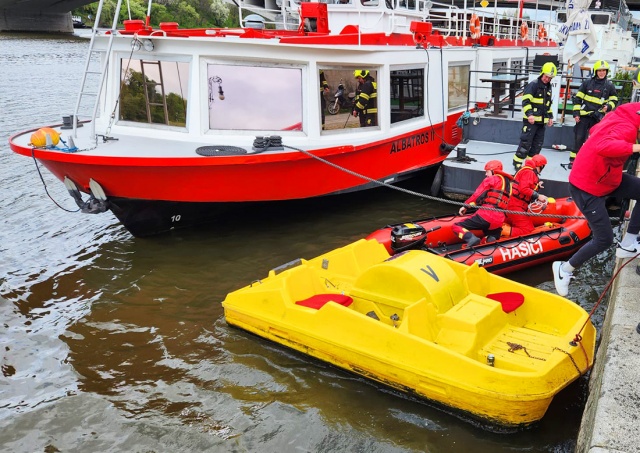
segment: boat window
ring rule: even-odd
[[[119,119],[141,123],[160,124],[181,127],[186,127],[187,97],[187,85],[189,78],[189,66],[188,62],[132,59],[121,59],[121,86],[119,104]]]
[[[608,25],[610,17],[608,14],[592,14],[591,17],[592,23],[595,25]]]
[[[414,118],[424,116],[423,92],[424,80],[424,69],[408,69],[406,70],[394,70],[390,71],[390,77],[391,85],[390,89],[391,97],[391,124]]]
[[[302,131],[302,72],[301,68],[232,65],[224,64],[209,64],[207,68],[209,124],[210,129],[225,130],[257,130],[280,131]]]
[[[366,80],[372,84],[373,90],[367,102],[363,101],[367,108],[365,114],[354,118],[352,114],[358,103],[358,96],[361,86],[354,73],[355,67],[339,69],[335,67],[331,69],[327,68],[321,69],[329,87],[329,93],[323,93],[325,107],[321,115],[324,120],[323,130],[330,132],[340,130],[356,130],[361,127],[377,126],[378,122],[377,77],[377,71],[365,67],[356,71],[366,71],[373,80]]]
[[[460,65],[458,66],[450,66],[448,69],[448,109],[450,110],[462,107],[466,107],[467,103],[470,65]]]

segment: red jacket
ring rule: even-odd
[[[484,201],[486,195],[491,189],[499,191],[505,192],[505,197],[508,197],[510,192],[509,179],[510,175],[499,175],[495,174],[490,176],[485,177],[474,193],[465,201],[465,204],[476,204],[489,207],[496,208],[495,204]],[[484,209],[479,209],[477,214],[489,223],[491,229],[500,228],[504,222],[506,215],[502,212]]]
[[[614,191],[621,183],[624,165],[633,152],[633,145],[637,140],[637,136],[640,125],[640,103],[629,103],[620,106],[615,110],[607,114],[602,121],[591,128],[589,137],[578,153],[569,176],[569,182],[583,191],[595,196],[604,196]]]
[[[522,167],[516,172],[512,186],[512,193],[507,210],[520,211],[526,211],[530,202],[535,201],[538,197],[537,193],[539,182],[539,176],[535,169],[535,164],[529,159],[527,159]]]

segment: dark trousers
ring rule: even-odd
[[[464,230],[473,230],[477,231],[478,230],[482,231],[483,236],[492,236],[497,239],[501,237],[502,228],[490,229],[490,223],[479,215],[475,213],[474,215],[460,222],[454,223],[452,230],[455,234],[459,234],[464,232]]]
[[[636,200],[640,199],[640,178],[623,173],[621,185],[609,195],[598,197],[585,192],[570,184],[570,192],[576,204],[587,220],[592,233],[592,238],[568,260],[575,269],[591,258],[610,247],[613,243],[614,235],[605,202],[608,197]],[[640,230],[640,204],[636,203],[632,212],[627,230],[631,234],[638,234]]]
[[[361,111],[358,116],[359,118],[360,123],[360,127],[378,126],[377,125],[377,114],[373,113],[374,114],[370,113],[363,114]]]
[[[519,150],[524,149],[528,157],[532,157],[540,153],[544,141],[545,129],[545,124],[534,123],[533,125],[528,123],[528,121],[524,121],[522,132],[520,138]]]
[[[575,146],[574,147],[575,151],[570,154],[570,161],[574,161],[575,157],[584,143],[588,137],[589,132],[592,127],[599,122],[597,119],[592,116],[585,116],[580,118],[580,122],[577,123],[574,127]]]
[[[544,140],[545,128],[545,124],[541,124],[535,123],[532,125],[525,120],[523,124],[522,132],[520,138],[520,142],[513,158],[513,164],[516,169],[520,168],[523,165],[526,158],[531,157],[540,153]]]

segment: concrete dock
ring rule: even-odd
[[[635,271],[640,264],[640,259],[618,259],[613,275],[622,267],[612,286],[594,367],[591,373],[588,399],[583,416],[576,448],[576,452],[603,453],[640,452],[640,333],[636,331],[640,318],[640,275]]]

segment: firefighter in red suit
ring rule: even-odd
[[[510,236],[518,236],[530,233],[534,229],[534,225],[531,216],[526,215],[530,203],[537,201],[547,203],[547,197],[537,192],[542,186],[542,181],[538,178],[541,172],[547,163],[547,159],[542,154],[538,154],[526,160],[521,168],[516,172],[512,186],[512,192],[507,209],[509,211],[519,211],[523,214],[507,214],[508,221],[511,226]]]
[[[473,194],[465,201],[466,205],[487,207],[492,209],[479,209],[476,214],[460,222],[455,223],[452,227],[452,231],[462,239],[471,247],[480,243],[481,239],[472,233],[473,229],[482,231],[488,242],[496,240],[500,237],[506,214],[495,209],[506,209],[511,191],[511,184],[512,176],[504,172],[501,161],[493,160],[484,165],[486,176]],[[459,209],[460,215],[464,215],[468,209],[464,206]]]

